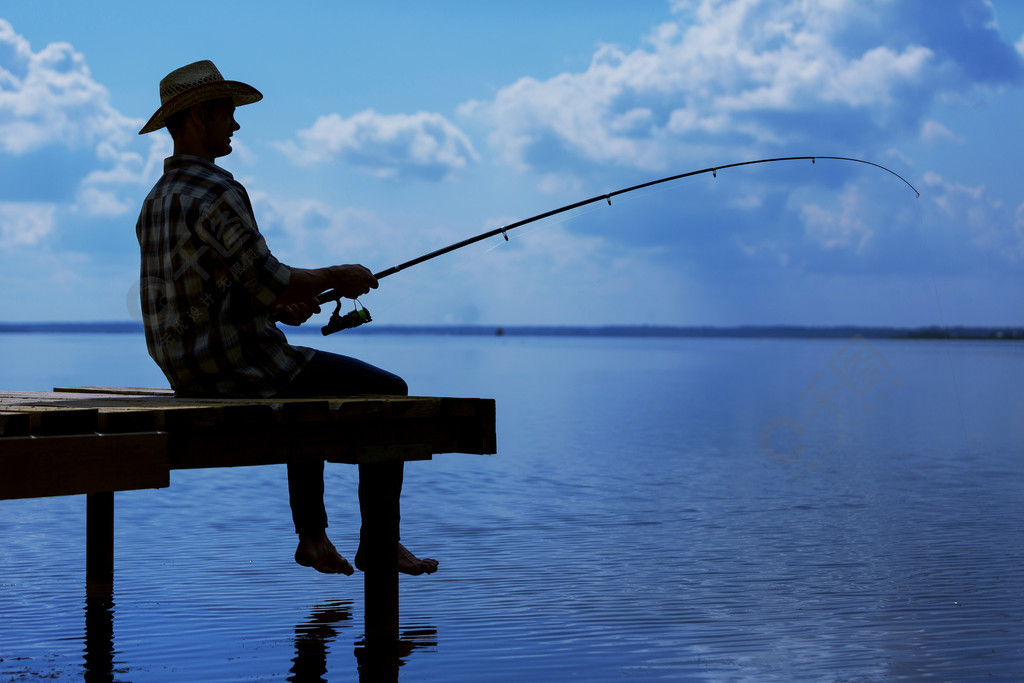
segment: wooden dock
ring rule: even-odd
[[[280,464],[305,459],[323,459],[329,462],[359,464],[398,460],[428,460],[434,455],[446,453],[496,454],[494,399],[435,397],[374,396],[285,399],[177,399],[170,390],[116,387],[76,387],[44,392],[1,391],[0,399],[0,500],[83,494],[87,495],[87,577],[90,582],[110,583],[113,576],[114,491],[169,487],[171,470]],[[367,641],[390,642],[398,637],[398,571],[373,571],[363,572]],[[368,566],[389,565],[378,558],[368,558]]]

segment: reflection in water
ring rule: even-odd
[[[295,627],[295,656],[288,680],[303,683],[307,681],[326,681],[328,646],[338,635],[338,626],[352,620],[352,600],[337,600],[314,608],[305,622]],[[396,642],[391,644],[368,646],[362,641],[356,642],[355,657],[360,681],[398,681],[398,668],[404,664],[404,659],[415,649],[437,646],[437,630],[429,627],[401,631]]]
[[[395,682],[399,680],[398,672],[408,656],[416,649],[437,647],[437,630],[429,626],[415,629],[408,629],[401,632],[398,641],[392,644],[367,646],[364,642],[357,643],[355,653],[360,683]]]
[[[300,683],[311,681],[327,681],[327,657],[330,643],[337,638],[339,629],[349,625],[353,618],[353,602],[349,600],[330,601],[314,608],[307,619],[295,626],[294,656],[287,680]],[[114,659],[115,655],[113,626],[114,606],[111,584],[96,584],[89,581],[85,605],[85,625],[83,678],[86,683],[115,681]],[[437,630],[425,625],[402,631],[394,644],[367,646],[363,640],[354,643],[359,681],[398,681],[398,672],[413,650],[437,647]]]
[[[88,683],[113,681],[113,658],[114,654],[113,637],[113,611],[112,584],[89,581],[87,585],[87,593],[85,606],[84,680]]]
[[[314,608],[308,619],[295,627],[295,656],[288,681],[303,683],[310,681],[326,681],[328,645],[338,636],[338,626],[352,620],[352,600],[330,602]],[[402,631],[397,642],[387,645],[366,646],[362,641],[356,643],[355,656],[360,681],[398,681],[398,669],[404,664],[404,659],[417,649],[437,646],[436,629],[429,626]]]
[[[298,682],[327,680],[323,676],[327,673],[327,654],[329,650],[328,644],[337,637],[336,625],[352,620],[352,600],[330,602],[314,608],[308,619],[295,627],[295,655],[288,680]]]

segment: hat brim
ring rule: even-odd
[[[206,101],[230,97],[236,107],[254,103],[260,101],[263,97],[262,93],[250,85],[236,81],[218,81],[207,83],[179,94],[160,107],[139,132],[140,136],[164,128],[167,118],[196,104]]]

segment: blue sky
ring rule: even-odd
[[[270,2],[72,3],[39,1],[0,4],[0,321],[131,320],[139,264],[134,229],[138,209],[171,149],[167,134],[136,135],[158,104],[158,82],[168,71],[198,59],[212,59],[227,78],[246,81],[264,92],[264,101],[238,110],[235,152],[219,162],[247,185],[269,246],[282,261],[302,268],[358,261],[377,271],[471,235],[575,201],[666,175],[761,157],[827,155],[859,157],[891,167],[921,190],[921,198],[889,174],[858,164],[831,162],[760,165],[667,184],[535,224],[387,278],[364,302],[378,321],[394,324],[593,324],[1024,325],[1024,205],[1020,113],[1024,108],[1024,2],[947,0],[540,2],[314,2],[283,5]]]

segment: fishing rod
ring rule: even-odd
[[[920,193],[910,182],[894,171],[877,163],[856,158],[837,156],[794,156],[743,161],[677,174],[599,195],[545,212],[465,239],[374,274],[377,281],[416,265],[497,235],[502,235],[508,242],[508,231],[552,216],[604,200],[610,205],[613,197],[649,187],[693,176],[710,173],[716,178],[718,171],[737,167],[768,163],[804,160],[809,160],[813,163],[820,159],[854,162],[869,165],[887,172],[904,182],[919,199]],[[336,301],[337,305],[328,323],[321,331],[325,335],[358,326],[373,320],[365,308],[358,308],[343,316],[339,314],[343,295],[336,290],[331,290],[316,296],[319,304]]]

